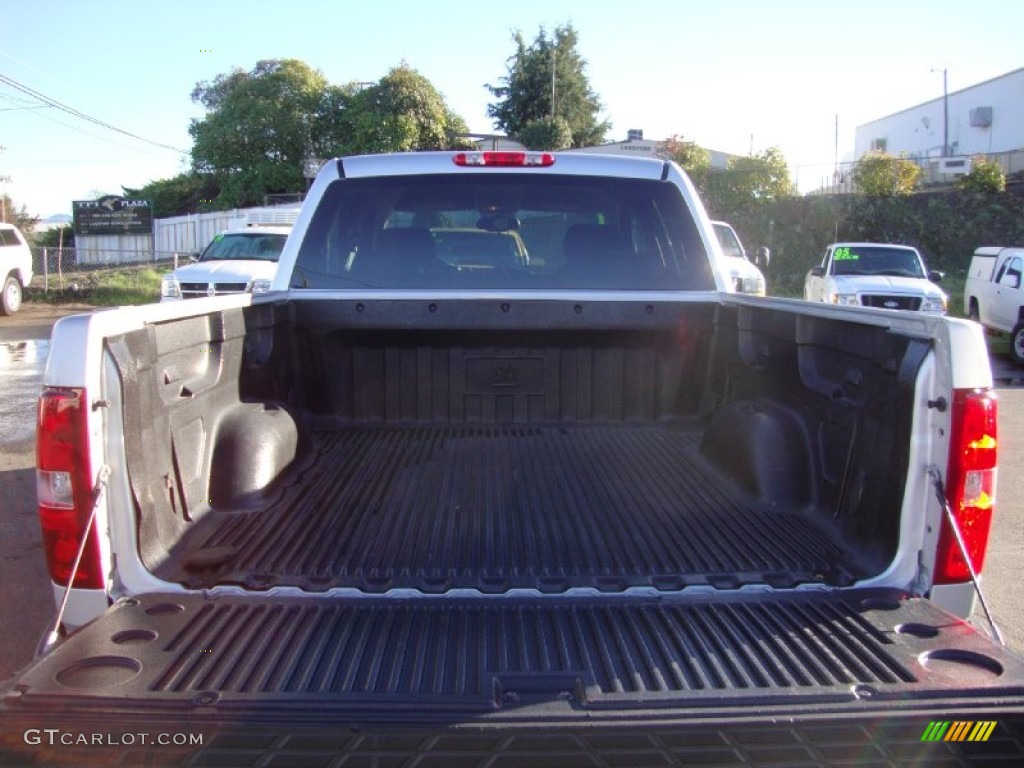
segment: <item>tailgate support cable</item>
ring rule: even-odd
[[[935,491],[940,504],[944,510],[946,518],[955,537],[962,556],[968,568],[973,586],[991,628],[994,639],[1002,646],[1006,646],[1006,642],[993,617],[990,610],[979,580],[978,575],[968,554],[966,544],[959,526],[947,499],[941,475],[937,467],[933,465],[928,468],[928,474],[932,478]]]
[[[63,616],[65,612],[72,587],[82,559],[89,534],[94,524],[101,497],[111,472],[109,465],[104,464],[98,472],[92,495],[92,506],[88,520],[82,533],[77,552],[74,562],[53,627],[46,637],[40,655],[44,655],[50,652],[59,642]]]

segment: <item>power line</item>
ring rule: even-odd
[[[33,111],[33,115],[69,129],[107,143],[133,151],[144,151],[136,146],[127,145],[121,142],[94,133],[57,119],[50,114],[37,113]],[[6,101],[10,103],[28,105],[17,109],[35,110],[40,109],[53,109],[51,105],[45,104],[41,105],[6,94],[0,93],[0,100]],[[7,111],[0,108],[0,112]]]
[[[80,111],[46,96],[39,92],[0,73],[0,82],[5,84],[50,106],[58,109],[78,118],[151,145],[166,149],[185,155],[190,154],[181,149],[147,139],[88,115]]]

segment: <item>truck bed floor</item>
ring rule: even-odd
[[[285,584],[316,590],[348,586],[374,592],[407,587],[434,593],[460,587],[494,593],[521,587],[556,593],[577,586],[614,592],[635,585],[671,590],[698,583],[729,589],[751,582],[787,586],[803,582],[847,583],[860,575],[857,554],[847,550],[814,511],[777,509],[736,488],[703,459],[698,449],[699,431],[691,426],[649,424],[634,426],[354,426],[315,435],[316,459],[309,469],[295,472],[263,510],[239,513],[214,509],[194,525],[156,574],[195,587],[234,582],[256,590]]]

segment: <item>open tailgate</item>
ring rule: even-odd
[[[271,752],[281,764],[331,764],[326,755],[345,755],[348,764],[511,765],[552,759],[560,765],[827,763],[869,754],[878,761],[911,759],[1012,760],[1024,752],[1024,661],[925,600],[886,590],[781,593],[768,590],[690,597],[332,599],[324,597],[153,595],[119,601],[102,616],[3,685],[1,758],[76,763],[188,761],[192,764],[254,764]],[[200,734],[201,744],[153,744],[157,733]],[[56,744],[26,732],[58,729]],[[104,733],[109,744],[81,743]]]

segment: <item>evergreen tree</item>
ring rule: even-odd
[[[602,143],[610,126],[607,120],[597,119],[602,106],[598,97],[591,89],[585,72],[586,62],[577,51],[578,36],[571,24],[556,28],[549,37],[542,27],[532,44],[527,45],[520,31],[513,35],[517,50],[507,61],[508,75],[500,79],[502,84],[484,86],[499,100],[488,105],[488,115],[493,118],[496,126],[513,138],[521,139],[525,130],[528,138],[534,138],[541,129],[528,127],[541,121],[561,118],[568,126],[573,147],[592,146]],[[559,133],[549,127],[547,131],[554,138]]]

